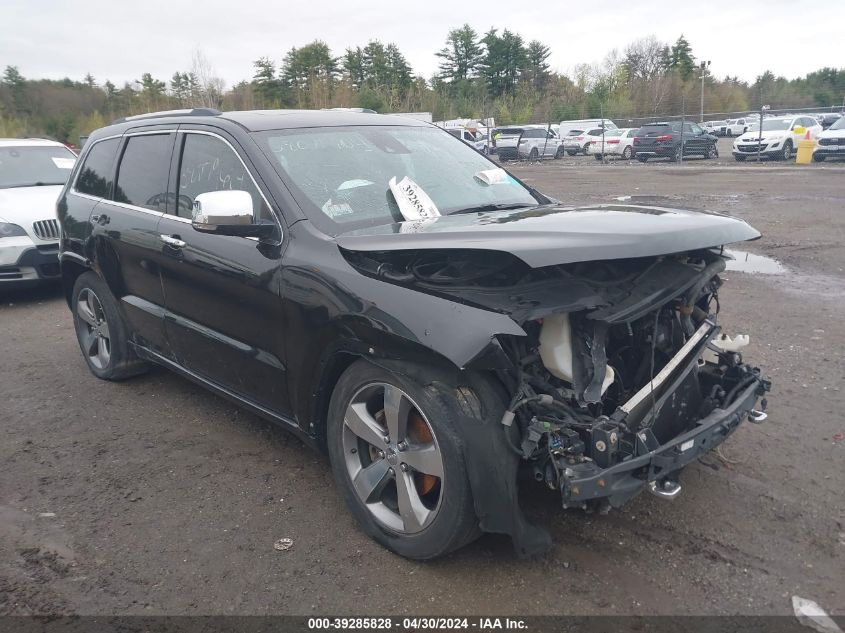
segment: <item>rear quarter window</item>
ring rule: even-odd
[[[109,198],[113,183],[114,159],[120,139],[114,138],[95,143],[88,152],[81,167],[74,187],[77,192],[101,198]]]

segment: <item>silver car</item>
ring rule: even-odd
[[[535,128],[526,128],[519,138],[517,146],[517,151],[519,159],[539,160],[542,158],[562,158],[564,150],[561,140],[557,137],[553,131],[544,126]]]

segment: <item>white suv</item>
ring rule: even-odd
[[[56,215],[56,202],[76,160],[76,155],[61,143],[37,139],[0,139],[0,289],[32,285],[41,281],[58,278],[60,274],[58,259],[59,226]]]
[[[759,153],[765,157],[783,160],[788,160],[792,158],[799,141],[809,133],[811,139],[816,139],[822,131],[822,127],[814,117],[800,115],[798,116],[774,117],[763,120],[762,134],[759,128],[759,122],[749,124],[749,130],[734,141],[732,152],[737,161],[745,161],[747,157],[757,156],[759,143]]]

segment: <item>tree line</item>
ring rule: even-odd
[[[764,102],[774,109],[845,105],[845,69],[823,68],[796,79],[786,79],[766,70],[752,84],[730,76],[716,78],[697,58],[683,34],[670,44],[651,36],[637,39],[620,50],[613,50],[598,64],[576,64],[568,74],[553,72],[548,62],[551,47],[537,40],[526,41],[519,33],[492,28],[482,34],[466,24],[448,31],[443,47],[434,53],[439,61],[437,73],[427,78],[415,73],[397,45],[373,39],[363,46],[350,47],[337,56],[323,40],[290,49],[279,58],[261,57],[253,62],[251,76],[228,89],[200,50],[195,52],[190,68],[177,71],[167,80],[144,73],[119,87],[108,80],[99,83],[90,73],[80,81],[24,78],[16,66],[7,66],[0,80],[0,136],[46,135],[69,143],[118,117],[150,111],[184,107],[213,107],[224,109],[356,107],[369,108],[379,112],[428,111],[437,119],[494,117],[499,124],[554,121],[603,115],[610,118],[668,117],[684,113],[693,119],[699,113],[702,74],[704,78],[704,111],[713,113],[736,112],[755,109]]]

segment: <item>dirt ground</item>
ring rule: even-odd
[[[763,232],[763,240],[741,246],[741,250],[778,259],[788,270],[778,275],[727,272],[720,319],[727,331],[752,335],[746,358],[766,369],[774,384],[768,420],[761,426],[745,424],[722,446],[722,452],[688,468],[682,476],[683,494],[671,504],[646,494],[604,517],[562,510],[556,494],[531,487],[524,494],[527,514],[553,532],[556,547],[541,560],[517,561],[506,538],[489,535],[446,559],[424,564],[398,559],[358,531],[332,482],[327,460],[278,429],[163,369],[121,384],[98,381],[86,370],[72,331],[70,314],[56,287],[5,295],[0,306],[0,421],[0,613],[155,614],[788,614],[792,594],[815,600],[830,612],[845,614],[845,408],[843,344],[845,340],[845,165],[734,164],[724,140],[721,159],[678,166],[654,163],[601,165],[587,157],[512,167],[514,173],[542,191],[571,203],[599,203],[630,195],[633,202],[725,211],[746,219]],[[294,539],[290,551],[274,551],[272,542],[285,536]]]

